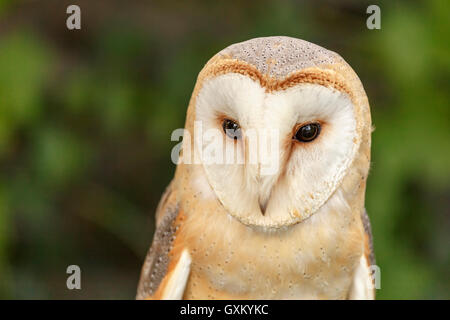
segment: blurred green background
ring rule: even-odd
[[[60,299],[99,298],[134,298],[141,266],[153,233],[154,209],[175,168],[170,159],[171,131],[184,125],[185,112],[198,72],[212,55],[230,44],[259,36],[286,35],[311,41],[341,54],[360,76],[370,100],[374,126],[371,173],[368,181],[366,205],[372,222],[377,263],[381,269],[381,289],[376,293],[379,299],[450,298],[450,92],[450,1],[262,1],[247,3],[240,1],[213,2],[185,1],[6,1],[0,1],[0,298],[56,298]],[[66,267],[72,264],[80,265],[82,272],[82,290],[66,290]],[[81,31],[69,31],[66,27],[66,8],[70,3],[81,6]],[[368,30],[366,8],[370,3],[381,6],[381,30]]]

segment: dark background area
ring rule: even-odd
[[[284,35],[300,38],[337,52],[354,68],[364,84],[371,106],[374,127],[371,172],[368,180],[366,206],[372,221],[376,258],[381,270],[381,289],[376,292],[380,299],[450,298],[450,111],[449,107],[450,53],[450,1],[229,1],[223,2],[189,1],[20,1],[0,0],[0,298],[35,299],[134,298],[141,266],[153,235],[155,207],[175,168],[170,159],[170,150],[177,143],[170,141],[170,132],[183,126],[187,106],[198,73],[211,56],[230,44],[261,36]],[[81,30],[66,29],[66,7],[77,3],[81,8]],[[80,265],[82,290],[68,290],[66,268],[72,264]],[[366,9],[372,3],[381,7],[381,30],[368,30]]]

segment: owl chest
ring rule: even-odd
[[[270,234],[260,233],[238,228],[225,233],[213,232],[210,227],[201,236],[191,240],[188,247],[192,257],[192,268],[184,298],[201,299],[333,299],[345,298],[351,283],[352,273],[357,264],[360,253],[358,240],[351,237],[351,230],[339,233],[326,230],[302,228],[295,230]]]

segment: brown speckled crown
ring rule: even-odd
[[[258,69],[260,73],[278,79],[282,79],[295,71],[326,64],[332,64],[338,60],[343,59],[337,54],[312,43],[299,39],[283,36],[274,36],[272,37],[256,38],[229,46],[218,53],[219,56],[244,61]]]

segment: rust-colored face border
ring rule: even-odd
[[[262,74],[257,68],[245,62],[234,59],[224,59],[207,64],[200,74],[198,79],[198,83],[202,83],[204,80],[228,73],[235,73],[247,76],[255,81],[259,82],[261,86],[265,88],[267,92],[279,91],[287,89],[301,83],[308,83],[321,85],[326,87],[330,87],[345,93],[353,100],[353,95],[351,90],[346,86],[343,78],[332,69],[313,67],[301,70],[293,73],[284,79],[279,79],[271,77],[266,74]]]

